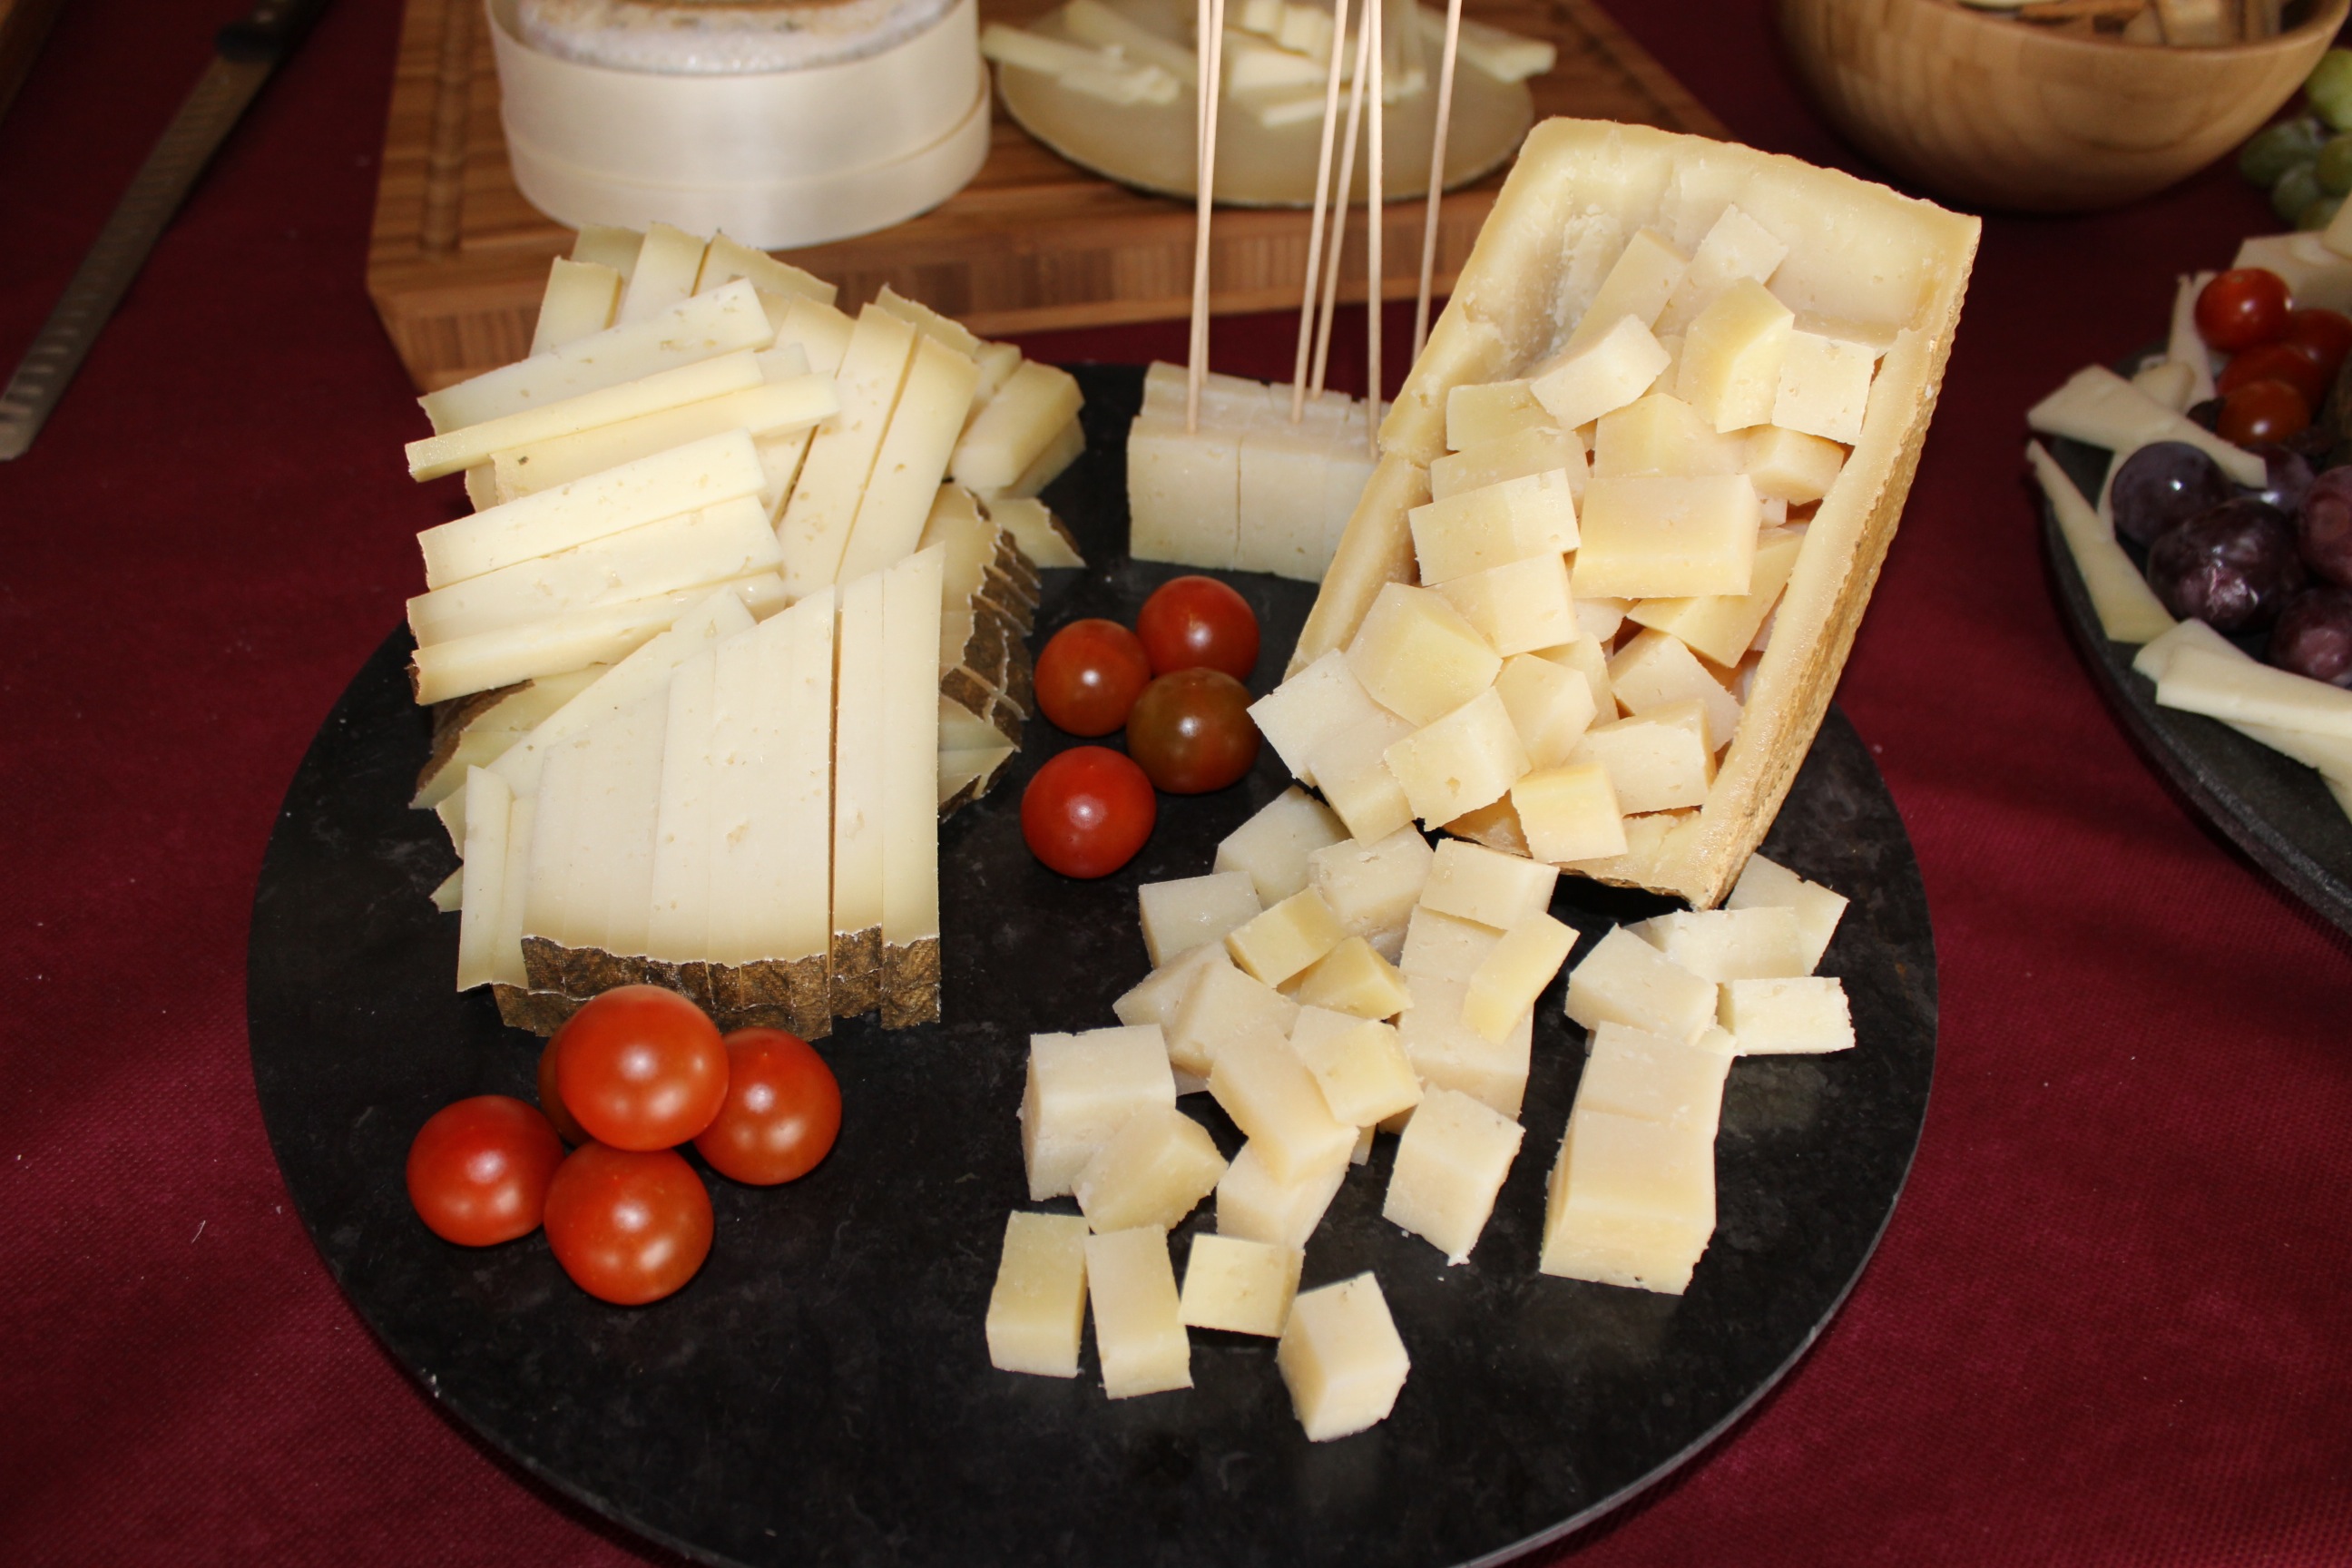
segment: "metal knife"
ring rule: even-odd
[[[278,64],[292,50],[321,11],[327,0],[261,0],[247,17],[224,26],[215,37],[215,56],[145,162],[39,331],[0,397],[0,462],[23,456],[193,184]]]

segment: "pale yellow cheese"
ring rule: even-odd
[[[611,325],[623,282],[618,271],[607,266],[557,258],[552,262],[534,328],[530,355],[536,356],[602,331]]]
[[[1204,416],[1198,430],[1188,431],[1181,412],[1172,416],[1145,413],[1130,426],[1127,450],[1130,554],[1136,559],[1224,569],[1234,566],[1239,538],[1240,433],[1214,426]]]
[[[1618,701],[1629,715],[1643,715],[1684,703],[1696,702],[1705,710],[1709,744],[1717,751],[1729,742],[1742,713],[1739,702],[1680,639],[1664,631],[1646,629],[1627,642],[1610,661],[1610,679]]]
[[[1325,1009],[1373,1020],[1391,1018],[1410,1003],[1410,994],[1399,972],[1361,936],[1350,935],[1297,974],[1286,990],[1304,1007]]]
[[[948,459],[971,404],[979,369],[973,361],[927,333],[914,347],[904,380],[860,499],[836,576],[843,581],[887,567],[914,551],[947,468]]]
[[[1577,942],[1577,931],[1546,913],[1528,913],[1504,931],[1501,941],[1473,973],[1463,1001],[1462,1016],[1465,1025],[1490,1041],[1502,1041],[1531,1010],[1538,995],[1558,972]]]
[[[1644,600],[1632,607],[1627,617],[1674,637],[1693,650],[1720,666],[1736,667],[1754,643],[1784,588],[1802,546],[1802,534],[1769,529],[1759,535],[1748,595]]]
[[[1494,687],[1503,702],[1534,769],[1549,769],[1564,763],[1598,713],[1591,684],[1579,671],[1532,653],[1507,658]]]
[[[2027,456],[2084,582],[2105,635],[2113,641],[2145,644],[2168,631],[2175,622],[2113,534],[2112,529],[2087,502],[2039,442],[2029,442]]]
[[[870,305],[860,313],[837,376],[842,412],[817,426],[798,479],[776,529],[785,559],[784,579],[796,595],[840,580],[856,517],[914,355],[916,331],[911,325]],[[936,485],[924,488],[921,496],[925,513]]]
[[[708,241],[667,224],[656,222],[648,226],[615,315],[621,324],[645,321],[676,307],[696,292]]]
[[[1789,252],[1789,246],[1736,205],[1726,206],[1696,247],[1682,281],[1656,321],[1660,332],[1682,332],[1719,293],[1742,279],[1766,284]]]
[[[1197,944],[1223,942],[1227,934],[1257,916],[1263,907],[1249,875],[1236,871],[1221,871],[1209,876],[1143,884],[1137,889],[1142,932],[1153,966],[1165,965]]]
[[[1530,391],[1559,426],[1574,430],[1634,401],[1647,392],[1673,359],[1637,315],[1620,316],[1613,326],[1577,346],[1557,363],[1530,379]]]
[[[1245,1039],[1282,1044],[1298,1015],[1299,1004],[1230,964],[1205,965],[1177,1005],[1165,1028],[1165,1051],[1174,1068],[1200,1079],[1207,1079],[1221,1051],[1232,1042]]]
[[[1693,477],[1738,473],[1744,468],[1748,453],[1745,437],[1721,434],[1689,404],[1665,392],[1653,392],[1600,419],[1596,426],[1591,475],[1595,478],[1645,476]]]
[[[1375,704],[1371,714],[1345,729],[1329,734],[1318,742],[1310,758],[1318,785],[1326,800],[1356,838],[1366,842],[1383,838],[1410,824],[1413,815],[1403,788],[1384,760],[1389,748],[1414,732],[1412,724]]]
[[[749,279],[761,293],[791,299],[804,298],[830,307],[838,293],[836,286],[763,252],[721,234],[714,237],[704,253],[696,292],[707,292],[740,279]]]
[[[1525,379],[1458,385],[1449,388],[1445,402],[1446,447],[1456,453],[1515,437],[1530,430],[1552,433],[1559,428],[1538,400]]]
[[[1154,1107],[1173,1108],[1176,1094],[1164,1039],[1158,1026],[1148,1026],[1033,1036],[1020,1113],[1024,1165],[1033,1201],[1069,1194],[1075,1179],[1097,1152],[1135,1111]]]
[[[1383,754],[1386,765],[1402,788],[1413,816],[1428,826],[1436,826],[1501,799],[1531,765],[1503,700],[1491,686],[1458,708],[1391,744]]]
[[[1304,1250],[1227,1236],[1201,1234],[1192,1239],[1180,1303],[1180,1318],[1186,1326],[1275,1338],[1279,1336],[1287,1319],[1303,1267]]]
[[[1341,734],[1379,717],[1379,707],[1363,689],[1342,653],[1335,649],[1322,655],[1250,706],[1250,718],[1293,776],[1310,785],[1320,785],[1309,761],[1317,746],[1328,737]]]
[[[1086,1220],[1074,1216],[1015,1211],[1010,1214],[984,1326],[992,1366],[1004,1371],[1065,1378],[1076,1376],[1087,1301],[1086,1241],[1088,1234]]]
[[[1653,1121],[1580,1109],[1571,1114],[1549,1184],[1539,1268],[1545,1274],[1682,1295],[1715,1227],[1715,1191],[1711,1132],[1691,1124]]]
[[[1307,889],[1309,857],[1316,851],[1347,839],[1345,826],[1330,809],[1294,785],[1220,841],[1213,865],[1217,873],[1240,872],[1250,877],[1261,907],[1270,907]]]
[[[1756,489],[1745,475],[1688,477],[1623,477],[1589,481],[1580,522],[1581,540],[1571,578],[1577,597],[1610,595],[1640,598],[1749,593],[1760,509]]]
[[[1717,1131],[1724,1088],[1732,1056],[1720,1030],[1706,1031],[1695,1042],[1680,1042],[1606,1020],[1594,1027],[1574,1100],[1576,1110],[1700,1129],[1711,1140]]]
[[[1745,469],[1759,496],[1789,505],[1800,505],[1821,500],[1828,494],[1843,468],[1847,453],[1834,442],[1775,426],[1766,426],[1748,433]]]
[[[1676,1041],[1691,1041],[1716,1021],[1717,991],[1716,984],[1674,963],[1625,927],[1612,928],[1570,973],[1564,1006],[1568,1017],[1590,1030],[1603,1022],[1614,1022]]]
[[[462,871],[464,881],[458,950],[457,988],[462,991],[490,983],[498,967],[498,946],[506,893],[507,854],[513,795],[502,777],[486,768],[467,768],[465,785],[466,816]]]
[[[971,418],[953,451],[949,472],[957,482],[982,493],[1011,487],[1076,417],[1084,400],[1074,376],[1056,367],[1026,359]]]
[[[1733,1037],[1734,1048],[1741,1055],[1831,1052],[1852,1048],[1856,1041],[1843,981],[1832,976],[1783,978],[1743,978],[1728,980],[1722,984],[1717,1016],[1720,1026]]]
[[[1492,685],[1502,659],[1470,624],[1441,595],[1430,589],[1393,583],[1382,587],[1345,655],[1349,670],[1374,701],[1414,726],[1425,725],[1453,711]],[[1350,820],[1351,831],[1360,837],[1370,836]]]
[[[1505,1117],[1516,1118],[1521,1108],[1531,1067],[1532,1014],[1523,1008],[1497,1037],[1489,1037],[1465,1022],[1462,1013],[1469,993],[1466,983],[1415,973],[1410,977],[1414,1004],[1397,1018],[1398,1039],[1414,1070],[1427,1089],[1449,1089],[1479,1100]],[[1491,953],[1501,943],[1498,937],[1486,950]]]
[[[1149,1106],[1137,1109],[1096,1151],[1073,1180],[1073,1194],[1089,1226],[1098,1233],[1149,1226],[1171,1230],[1213,1189],[1227,1165],[1204,1128],[1172,1107]]]
[[[1499,929],[1469,920],[1435,911],[1424,903],[1416,906],[1410,915],[1399,965],[1415,986],[1423,978],[1445,980],[1464,986],[1499,940]]]
[[[883,736],[883,788],[878,808],[883,818],[881,929],[886,960],[940,938],[937,801],[939,744],[938,654],[940,639],[944,548],[936,545],[899,561],[883,574],[884,656],[882,700],[874,719]],[[923,1008],[910,998],[899,1005]]]
[[[1392,1024],[1309,1005],[1302,1009],[1290,1035],[1292,1049],[1314,1078],[1328,1109],[1339,1121],[1360,1128],[1370,1127],[1418,1103],[1423,1089]]]
[[[1228,931],[1223,939],[1228,953],[1243,971],[1267,985],[1281,986],[1337,947],[1347,935],[1318,894],[1304,889]]]
[[[1578,547],[1580,536],[1575,499],[1568,470],[1551,468],[1467,489],[1410,510],[1407,515],[1422,583],[1432,587],[1465,575],[1531,557],[1556,556]]]
[[[1518,1124],[1481,1101],[1449,1089],[1434,1088],[1425,1094],[1403,1131],[1382,1208],[1382,1217],[1435,1245],[1452,1266],[1466,1261],[1485,1226],[1525,1133]]]
[[[1702,805],[1714,775],[1714,746],[1703,706],[1692,700],[1657,708],[1645,714],[1592,727],[1581,737],[1570,762],[1597,762],[1607,772],[1622,809],[1631,816]]]
[[[1346,932],[1362,937],[1391,961],[1401,952],[1405,925],[1425,883],[1433,853],[1425,837],[1407,826],[1372,842],[1351,838],[1310,853],[1308,859],[1308,885],[1320,895]]]
[[[1255,1142],[1244,1142],[1229,1165],[1216,1190],[1217,1233],[1286,1248],[1304,1248],[1343,1182],[1350,1163],[1346,1155],[1309,1168],[1290,1180],[1278,1179]]]
[[[414,659],[415,700],[428,704],[541,677],[577,670],[592,665],[617,663],[709,597],[710,588],[696,587],[583,610],[418,648]],[[762,609],[780,608],[784,601],[781,579],[767,572],[721,585]]]
[[[738,429],[751,434],[762,470],[763,496],[777,481],[770,456],[789,447],[795,455],[812,426],[838,413],[839,400],[831,376],[803,374],[776,376],[749,388],[622,422],[497,452],[491,461],[500,500],[510,501]],[[765,376],[778,367],[772,350],[754,357]]]
[[[2157,684],[2157,704],[2232,722],[2267,725],[2337,740],[2352,739],[2352,691],[2248,660],[2228,658],[2199,647],[2183,647],[2174,654]]]
[[[1181,1320],[1179,1297],[1164,1230],[1150,1226],[1088,1236],[1085,1242],[1087,1288],[1095,1322],[1096,1342],[1108,1397],[1118,1399],[1192,1386],[1187,1335]]]
[[[1538,405],[1536,412],[1541,422],[1493,440],[1481,442],[1433,461],[1429,470],[1432,499],[1442,501],[1469,490],[1555,470],[1566,476],[1571,495],[1580,491],[1588,472],[1585,450],[1573,433],[1553,425]]]
[[[1596,762],[1547,768],[1526,775],[1514,786],[1510,798],[1534,859],[1559,865],[1622,855],[1628,848],[1622,813],[1606,768]]]
[[[611,267],[625,279],[633,274],[645,238],[642,231],[615,226],[586,225],[581,228],[575,239],[571,258],[577,262],[599,264]]]
[[[1647,227],[1638,230],[1625,244],[1567,342],[1570,353],[1603,336],[1625,319],[1632,319],[1646,329],[1654,325],[1686,276],[1690,260],[1664,236]]]
[[[1475,921],[1499,932],[1548,910],[1559,877],[1555,868],[1456,839],[1447,839],[1437,845],[1421,902],[1433,912]]]
[[[1312,1076],[1282,1038],[1252,1034],[1222,1042],[1208,1077],[1208,1090],[1257,1151],[1269,1173],[1277,1183],[1293,1184],[1335,1162],[1343,1165],[1355,1142],[1355,1128],[1334,1118]]]
[[[2193,421],[2160,405],[2103,364],[2087,366],[2026,412],[2028,426],[2039,433],[2069,437],[2122,453],[2158,440],[2182,441],[2204,450],[2235,482],[2257,488],[2266,482],[2263,458],[2223,440]]]
[[[1701,911],[1675,911],[1634,923],[1628,928],[1683,968],[1714,982],[1793,977],[1809,973],[1811,967],[1794,910],[1787,908],[1750,907]]]
[[[1554,552],[1453,578],[1437,590],[1481,636],[1493,650],[1505,658],[1573,642],[1580,634],[1564,558]]]
[[[1810,974],[1818,967],[1848,904],[1848,899],[1827,888],[1806,879],[1759,853],[1751,856],[1723,906],[1730,910],[1778,907],[1790,910],[1800,931],[1801,973]]]
[[[1368,1272],[1349,1280],[1297,1295],[1276,1356],[1301,1426],[1311,1441],[1328,1441],[1364,1430],[1388,1417],[1410,1372],[1410,1361],[1375,1278]]]
[[[1722,433],[1769,422],[1793,332],[1793,312],[1754,279],[1740,279],[1723,289],[1690,324],[1679,357],[1675,392]]]
[[[499,452],[634,419],[761,385],[766,379],[756,354],[748,349],[721,354],[455,429],[409,444],[405,449],[411,478],[423,481],[488,462]]]

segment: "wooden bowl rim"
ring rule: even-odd
[[[1968,18],[1968,25],[2025,29],[2033,37],[2032,47],[2058,52],[2111,52],[2121,48],[2157,49],[2164,55],[2186,59],[2238,60],[2294,51],[2310,44],[2310,34],[2322,33],[2330,39],[2341,29],[2352,6],[2352,0],[2326,0],[2324,6],[2303,24],[2266,39],[2216,46],[2146,46],[2044,32],[2017,19],[2012,14],[1979,8],[1956,0],[1903,0],[1915,8],[1927,7]],[[1819,4],[1819,0],[1783,0],[1784,4]]]

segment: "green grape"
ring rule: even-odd
[[[2315,231],[2326,228],[2346,198],[2339,195],[2324,195],[2302,209],[2295,218],[2295,226],[2299,230]]]
[[[2311,107],[2330,127],[2339,131],[2352,130],[2352,49],[2332,48],[2326,53],[2305,83],[2305,90]]]
[[[2325,195],[2320,185],[2314,163],[2297,164],[2281,177],[2271,189],[2271,205],[2282,222],[2294,223],[2306,207]]]
[[[2352,191],[2352,133],[2331,138],[2321,149],[2313,165],[2322,189],[2329,195],[2341,195]]]
[[[2313,160],[2320,151],[2324,134],[2317,121],[2306,116],[2273,124],[2256,134],[2242,147],[2239,158],[2240,172],[2250,182],[2267,190],[2292,167]]]

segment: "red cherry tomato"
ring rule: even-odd
[[[1153,674],[1152,665],[1138,636],[1112,620],[1090,618],[1073,622],[1055,633],[1036,659],[1034,683],[1039,707],[1049,721],[1068,733],[1088,737],[1108,734],[1123,725],[1133,702]]]
[[[2216,391],[2225,397],[2242,386],[2262,380],[2283,381],[2303,394],[2307,405],[2315,407],[2325,397],[2330,380],[2314,353],[2298,344],[2284,340],[2256,346],[2232,357],[2216,379]]]
[[[2307,428],[2311,420],[2311,405],[2294,386],[2275,379],[2247,382],[2223,399],[2215,430],[2223,439],[2241,446],[2282,442]]]
[[[1157,803],[1145,771],[1128,756],[1105,747],[1085,746],[1066,751],[1050,759],[1031,780],[1021,803],[1024,837],[1034,855],[1049,868],[1072,878],[1093,879],[1111,874],[1130,860],[1148,838],[1156,820]]]
[[[541,1225],[552,1175],[565,1156],[553,1129],[538,1110],[511,1097],[490,1095],[462,1100],[434,1114],[418,1131],[408,1156],[404,1176],[412,1204],[427,1226],[446,1241],[471,1247],[490,1246],[529,1234]]]
[[[1146,689],[1130,715],[1127,730],[1129,751],[1156,787],[1171,794],[1200,794],[1224,788],[1244,775],[1255,762],[1261,735],[1247,710],[1251,700],[1247,689],[1233,677],[1213,669],[1190,668],[1160,676]]]
[[[2287,325],[2291,300],[2284,281],[2265,268],[2247,268],[2220,272],[2200,293],[2194,308],[2195,322],[2199,332],[2210,346],[2233,353],[2278,338]]]
[[[1138,616],[1137,631],[1155,675],[1192,668],[1209,668],[1244,682],[1255,668],[1261,641],[1257,621],[1244,598],[1226,584],[1207,576],[1187,575],[1170,580],[1149,597]]]
[[[566,1145],[576,1147],[591,1141],[562,1099],[556,1077],[557,1046],[562,1037],[560,1033],[551,1037],[539,1060],[537,1070],[537,1090],[540,1109]]]
[[[2347,357],[2352,355],[2352,317],[2329,310],[2313,308],[2292,310],[2283,340],[2312,355],[2319,365],[2325,384],[2331,387]]]
[[[716,1117],[727,1093],[728,1058],[718,1030],[698,1006],[672,992],[645,984],[607,990],[581,1007],[555,1036],[556,1076],[561,1098],[591,1138],[617,1149],[641,1151],[671,1148],[693,1139]]]
[[[591,1142],[567,1155],[549,1184],[544,1221],[551,1250],[569,1277],[591,1296],[619,1305],[639,1305],[669,1296],[692,1278],[709,1254],[715,1225],[709,1193],[690,1165],[673,1150],[624,1151]]]
[[[815,1167],[834,1145],[841,1121],[842,1103],[837,1080],[821,1056],[798,1036],[778,1029],[748,1026],[725,1037],[730,1067],[728,1097],[718,1117],[695,1141],[697,1149],[715,1170],[739,1182],[765,1186],[795,1180]]]

